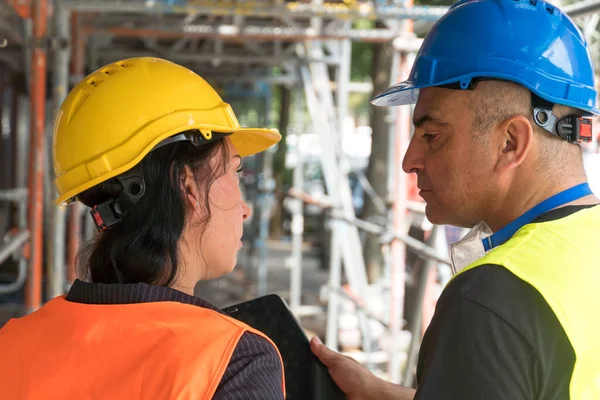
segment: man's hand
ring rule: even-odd
[[[354,359],[337,353],[331,350],[321,343],[321,341],[315,336],[311,342],[311,348],[313,352],[327,367],[332,378],[346,395],[349,400],[366,400],[370,398],[369,388],[372,384],[371,382],[378,379]]]
[[[381,380],[371,373],[354,359],[344,356],[329,349],[315,336],[311,342],[311,348],[313,352],[327,367],[332,378],[340,388],[346,395],[348,400],[369,400],[373,399],[380,400],[412,400],[414,397],[414,390],[404,388],[394,384]]]

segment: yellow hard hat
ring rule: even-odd
[[[163,59],[148,57],[138,57],[119,61],[103,67],[89,75],[70,92],[59,110],[53,131],[53,155],[56,187],[58,192],[57,204],[69,204],[80,193],[132,168],[160,142],[169,137],[193,129],[199,130],[206,139],[210,139],[212,132],[231,133],[230,137],[234,146],[241,156],[248,156],[265,150],[279,141],[281,137],[277,130],[241,127],[232,109],[203,78],[184,67]]]

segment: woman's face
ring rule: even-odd
[[[225,138],[229,154],[225,172],[214,181],[209,191],[211,217],[205,228],[200,240],[200,256],[206,268],[201,279],[212,279],[231,272],[237,263],[237,254],[242,246],[243,223],[251,216],[251,210],[242,198],[238,173],[241,166],[242,160],[229,138]],[[222,161],[222,155],[219,151],[213,159]]]

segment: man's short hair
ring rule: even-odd
[[[554,164],[562,162],[574,162],[572,156],[581,159],[581,152],[578,146],[574,146],[563,139],[545,130],[534,122],[532,107],[532,93],[524,87],[512,82],[501,80],[480,81],[471,99],[470,106],[473,111],[473,128],[475,135],[475,140],[486,141],[492,128],[498,123],[512,116],[522,115],[529,119],[536,134],[539,138],[541,151],[540,158]],[[570,115],[582,116],[583,112],[572,107],[556,104],[553,108],[553,114],[560,119],[565,116]]]
[[[531,92],[524,87],[512,82],[500,80],[481,81],[478,85],[478,88],[471,100],[471,105],[474,115],[473,126],[476,133],[484,133],[490,129],[496,124],[501,121],[512,116],[521,115],[528,117],[530,119],[535,131],[556,139],[563,140],[552,134],[536,124],[533,119]],[[553,108],[553,114],[560,119],[565,116],[570,115],[582,116],[582,111],[569,106],[555,105]]]

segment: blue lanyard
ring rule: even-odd
[[[553,209],[561,206],[565,204],[579,199],[592,193],[588,183],[583,183],[559,193],[547,199],[535,206],[503,228],[487,238],[481,239],[486,252],[497,246],[501,245],[507,241],[523,226],[530,223],[541,215]]]

